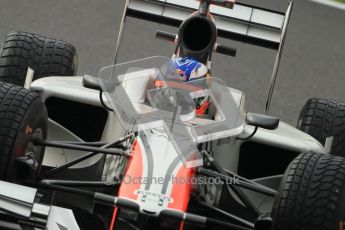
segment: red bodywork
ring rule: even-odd
[[[195,175],[195,169],[191,168],[186,168],[183,164],[178,170],[175,176],[175,182],[170,182],[173,184],[170,195],[169,195],[172,199],[167,208],[171,209],[175,209],[183,212],[187,211],[192,185],[190,182],[192,177]],[[143,159],[144,157],[145,151],[142,151],[139,142],[135,141],[132,147],[132,156],[129,160],[127,167],[125,171],[124,177],[131,178],[136,178],[143,177],[143,173],[144,163]],[[135,201],[139,198],[136,192],[140,189],[141,185],[140,183],[130,183],[122,182],[119,189],[117,196],[123,198],[127,198]],[[115,229],[115,221],[117,213],[117,208],[114,209],[113,217],[110,229]],[[177,183],[176,181],[186,181],[186,183]],[[182,222],[179,229],[183,229],[183,224]],[[159,168],[159,165],[155,166]]]

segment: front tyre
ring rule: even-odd
[[[60,40],[45,37],[35,34],[24,32],[11,32],[6,35],[0,53],[0,81],[2,81],[23,86],[24,84],[28,66],[34,70],[34,80],[44,77],[53,76],[73,76],[76,74],[78,63],[76,48],[70,43]]]
[[[345,157],[345,103],[343,103],[332,100],[316,98],[313,98],[308,100],[306,104],[303,108],[300,114],[298,121],[297,128],[306,133],[312,136],[316,139],[322,144],[325,145],[326,138],[333,137],[333,143],[331,149],[331,154],[337,155]]]
[[[40,172],[44,151],[43,147],[33,145],[30,141],[31,137],[43,138],[44,140],[47,136],[47,111],[39,95],[22,87],[0,82],[0,180],[4,180],[14,182],[20,182],[26,180],[34,180]]]
[[[340,230],[339,226],[343,224],[345,220],[345,158],[323,154],[318,154],[309,152],[300,155],[290,164],[286,171],[282,180],[278,195],[276,198],[272,213],[273,225],[272,230]]]

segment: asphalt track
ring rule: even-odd
[[[299,111],[307,99],[314,96],[345,101],[345,11],[340,10],[304,0],[296,0],[293,12],[280,69],[279,76],[271,108],[271,114],[278,116],[283,120],[295,126]],[[32,32],[69,41],[77,47],[79,56],[79,74],[96,74],[101,67],[112,64],[115,41],[124,3],[123,0],[68,0],[63,1],[49,0],[0,0],[0,33],[1,39],[8,32],[14,30]],[[231,41],[225,43],[238,48],[238,54],[236,58],[219,55],[214,55],[214,75],[223,79],[229,86],[245,91],[248,111],[261,113],[263,112],[275,55],[274,51]],[[124,44],[121,48],[121,60],[126,61],[156,55],[170,56],[173,47],[164,41],[158,41],[154,39],[154,30],[163,29],[174,31],[174,29],[146,23],[135,20],[128,20],[128,29],[125,35]],[[277,10],[285,11],[287,6],[287,0],[267,0],[253,1],[246,2]]]

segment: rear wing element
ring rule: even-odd
[[[233,9],[229,9],[212,5],[210,10],[215,19],[216,25],[218,29],[218,36],[229,39],[278,50],[281,38],[284,21],[286,17],[285,13],[260,8],[239,3],[235,3]],[[198,2],[190,0],[129,0],[127,7],[126,14],[127,16],[146,20],[172,26],[179,27],[182,22],[192,13],[198,10]]]
[[[290,2],[285,13],[271,10],[237,2],[233,5],[233,9],[212,5],[210,10],[214,18],[218,31],[218,36],[232,40],[272,49],[277,50],[277,54],[274,66],[265,108],[265,114],[268,114],[272,97],[274,90],[283,49],[288,26],[294,2]],[[124,29],[126,16],[154,22],[171,26],[179,27],[184,20],[190,16],[190,14],[198,10],[198,2],[191,0],[126,0],[125,8],[120,27],[119,34],[115,51],[115,58],[114,62],[116,63],[119,46],[121,42],[122,33]]]

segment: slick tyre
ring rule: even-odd
[[[47,111],[40,97],[37,93],[33,92],[12,84],[0,82],[0,180],[4,180],[13,182],[17,182],[35,179],[39,173],[41,168],[43,158],[44,148],[39,146],[36,146],[31,143],[31,137],[41,138],[45,139],[47,135]]]
[[[0,81],[2,81],[23,86],[24,84],[28,66],[34,70],[34,80],[40,78],[50,76],[73,76],[76,74],[78,62],[77,57],[76,48],[72,45],[66,42],[59,40],[45,37],[31,33],[21,32],[10,32],[5,38],[1,48],[0,57]]]
[[[272,213],[273,225],[272,230],[335,230],[344,229],[339,227],[345,225],[345,159],[341,157],[325,154],[318,154],[309,152],[300,155],[290,164],[286,171],[282,180],[281,185],[276,198]]]

